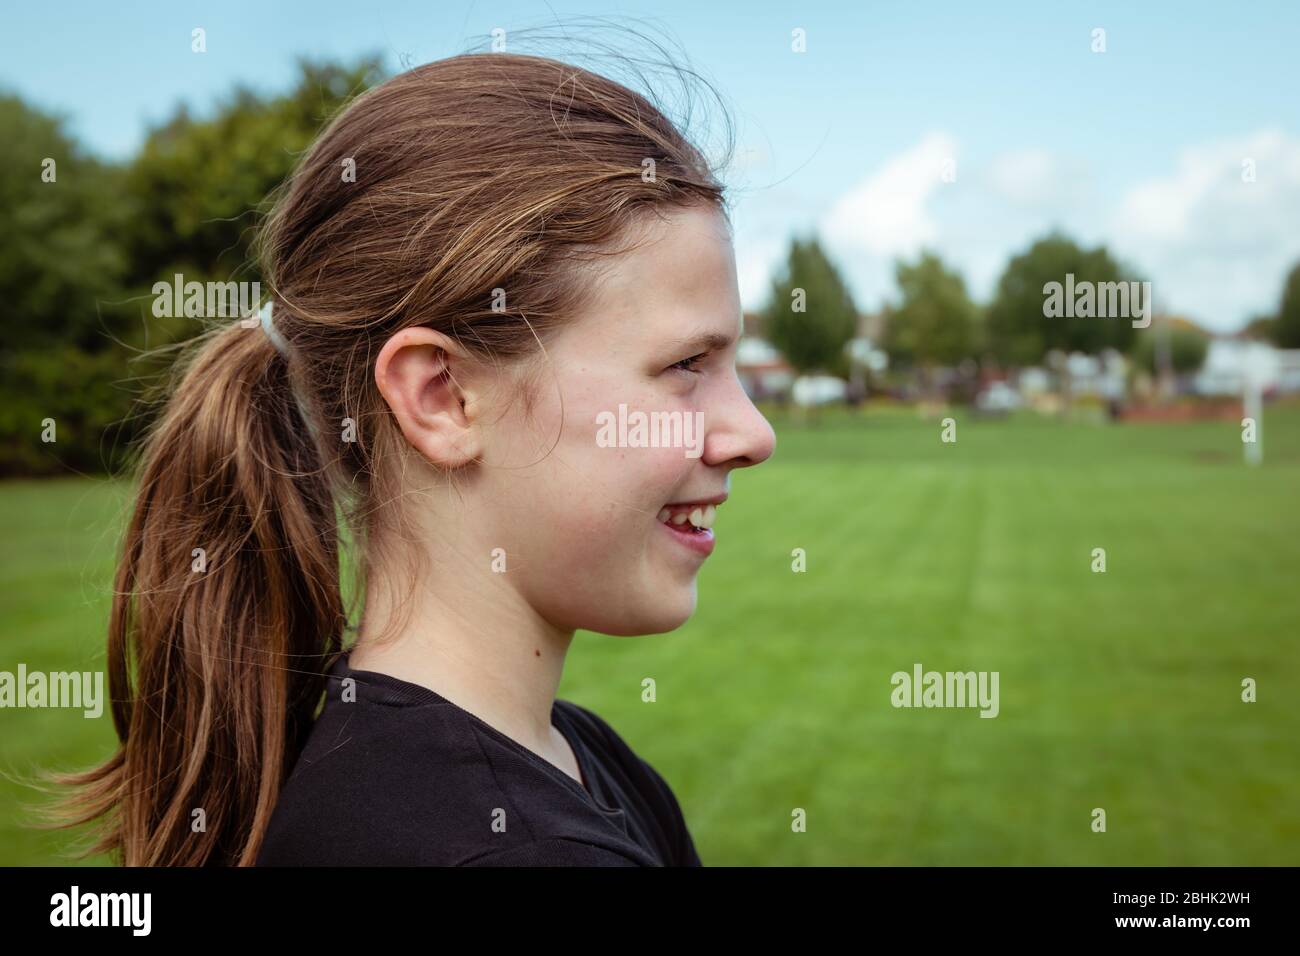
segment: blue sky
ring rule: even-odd
[[[1153,283],[1155,303],[1223,331],[1276,306],[1284,274],[1300,255],[1300,3],[1170,3],[696,2],[377,2],[225,3],[29,4],[6,13],[0,47],[0,85],[68,116],[71,130],[104,157],[126,157],[179,100],[202,112],[238,81],[271,92],[293,82],[295,55],[353,57],[372,51],[421,63],[478,45],[496,26],[510,31],[592,14],[648,23],[673,39],[695,67],[723,92],[737,127],[737,257],[745,306],[759,306],[791,235],[818,231],[846,274],[862,308],[873,309],[895,295],[891,262],[929,245],[962,271],[974,296],[986,300],[1006,259],[1055,225],[1086,242],[1105,242]],[[189,32],[198,25],[207,32],[207,53],[191,53]],[[790,49],[794,29],[806,31],[806,53]],[[1105,29],[1105,52],[1092,51],[1096,28]],[[570,49],[581,48],[582,31],[570,29]],[[1245,161],[1253,163],[1254,181],[1242,181]]]

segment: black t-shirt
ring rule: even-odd
[[[635,754],[602,718],[571,701],[555,700],[552,723],[568,739],[580,766],[585,787],[553,764],[432,690],[379,672],[351,669],[345,652],[330,670],[326,703],[279,798],[257,860],[257,866],[397,865],[650,866],[702,865],[674,794],[656,770]],[[345,701],[344,678],[353,678],[354,688]]]

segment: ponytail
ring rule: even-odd
[[[109,629],[108,662],[113,717],[120,745],[106,764],[82,773],[52,775],[54,781],[78,790],[51,814],[61,827],[99,821],[95,843],[85,853],[110,852],[124,865],[252,865],[282,786],[304,744],[325,687],[325,673],[342,647],[345,618],[340,588],[338,524],[332,495],[312,428],[291,387],[289,363],[262,330],[235,322],[196,338],[173,395],[144,441],[137,494],[118,565]]]

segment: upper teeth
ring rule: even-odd
[[[712,529],[717,509],[715,505],[709,504],[703,507],[695,506],[689,511],[664,507],[658,514],[658,521],[680,525],[689,521],[692,526],[703,528]]]

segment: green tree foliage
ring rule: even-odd
[[[115,348],[111,306],[121,296],[127,264],[117,239],[128,219],[128,205],[122,200],[121,169],[99,162],[80,149],[65,130],[63,119],[34,109],[13,96],[0,96],[0,140],[6,144],[5,174],[0,177],[0,369],[0,471],[2,475],[102,470],[99,444],[112,441],[110,409],[123,407],[122,394],[113,390],[123,371]]]
[[[1174,373],[1185,374],[1197,371],[1202,365],[1208,351],[1209,337],[1203,330],[1189,322],[1173,317],[1157,317],[1149,328],[1140,330],[1133,348],[1131,356],[1135,364],[1153,375],[1159,374],[1159,357],[1160,337],[1167,335],[1170,364]]]
[[[378,77],[380,62],[373,57],[351,67],[301,60],[297,86],[285,96],[263,98],[244,88],[237,89],[208,119],[195,119],[183,105],[168,122],[153,130],[126,174],[126,191],[139,212],[124,239],[131,270],[128,278],[140,296],[149,296],[153,284],[181,273],[187,281],[232,280],[250,281],[261,279],[250,251],[260,216],[270,209],[268,198],[289,173],[304,150],[340,107]],[[157,339],[187,338],[197,330],[192,319],[157,319],[147,313]]]
[[[773,281],[771,299],[763,314],[763,323],[768,339],[799,374],[822,372],[846,378],[849,370],[846,346],[857,330],[858,312],[848,288],[816,239],[802,240],[795,238],[792,243],[785,268]]]
[[[124,463],[130,441],[147,426],[152,407],[139,402],[149,385],[159,383],[171,357],[145,350],[190,338],[202,327],[197,319],[154,317],[152,285],[181,273],[186,281],[260,280],[251,252],[255,230],[273,192],[323,126],[349,99],[382,78],[377,56],[348,66],[302,60],[296,86],[283,96],[265,96],[240,88],[201,119],[181,105],[169,121],[150,131],[138,155],[126,165],[103,164],[86,155],[63,129],[62,123],[10,96],[0,97],[0,139],[6,143],[6,175],[0,179],[0,316],[5,336],[0,355],[0,474],[57,474],[118,468]],[[40,441],[51,420],[57,431],[54,445]],[[47,158],[54,160],[54,182],[42,181]]]
[[[117,293],[127,265],[116,239],[127,218],[121,195],[121,172],[86,155],[63,130],[63,120],[37,111],[11,95],[0,99],[0,140],[6,144],[5,175],[0,178],[0,313],[6,354],[70,344],[93,352],[107,347],[97,326],[97,300]]]
[[[1115,261],[1104,246],[1086,250],[1061,233],[1053,233],[1035,242],[1026,252],[1012,258],[1001,276],[987,314],[988,344],[998,359],[1013,365],[1032,365],[1040,362],[1047,351],[1057,349],[1095,354],[1108,347],[1127,352],[1133,344],[1136,330],[1129,319],[1113,317],[1051,317],[1044,315],[1045,287],[1050,282],[1064,283],[1068,274],[1073,274],[1075,284],[1085,281],[1096,283],[1125,281],[1137,278]]]
[[[1272,328],[1273,340],[1280,348],[1300,348],[1300,263],[1297,263],[1290,271],[1285,281],[1279,310]]]
[[[1276,338],[1276,317],[1271,315],[1263,314],[1252,317],[1242,329],[1242,335],[1249,339],[1258,341],[1273,342]]]
[[[963,358],[974,357],[978,348],[979,324],[979,309],[970,298],[961,275],[948,269],[937,255],[924,250],[915,263],[898,262],[894,270],[902,300],[890,309],[884,345],[892,365],[922,367],[957,365]]]

